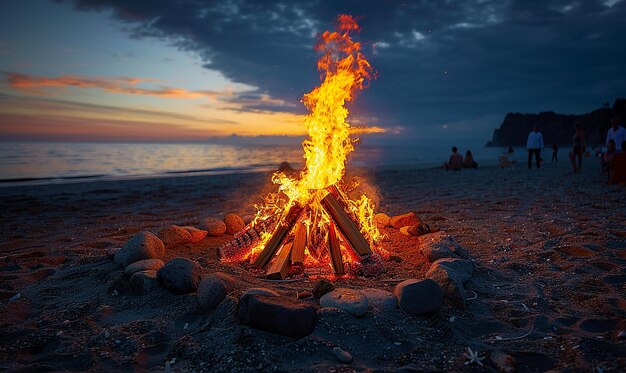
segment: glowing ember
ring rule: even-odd
[[[346,190],[348,186],[343,185],[347,155],[354,150],[353,143],[355,139],[350,138],[350,125],[346,121],[348,114],[345,103],[353,100],[356,92],[362,89],[371,76],[371,66],[360,51],[361,44],[352,40],[351,33],[358,31],[359,27],[354,19],[347,15],[339,15],[337,22],[337,30],[333,32],[327,31],[321,35],[315,49],[322,54],[318,61],[318,68],[321,73],[322,84],[304,96],[302,101],[309,111],[304,121],[309,137],[303,143],[304,155],[306,166],[299,175],[288,175],[278,171],[271,180],[279,186],[279,192],[266,197],[263,205],[256,206],[258,211],[253,224],[259,224],[269,218],[280,216],[284,217],[294,204],[305,208],[299,219],[307,228],[307,239],[305,265],[312,265],[316,266],[329,264],[328,235],[332,219],[321,205],[322,199],[329,194],[329,187],[336,186],[334,192],[351,220],[355,223],[370,247],[375,248],[374,253],[380,253],[382,249],[375,247],[380,236],[373,219],[374,213],[373,202],[364,194],[357,200],[348,199],[342,190]],[[262,238],[242,259],[255,259],[263,249],[273,233],[269,231],[259,232]],[[341,253],[344,265],[358,264],[359,258],[350,248],[344,237],[341,241]]]

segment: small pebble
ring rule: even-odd
[[[620,331],[617,336],[619,338],[626,338],[626,331]]]
[[[344,350],[339,347],[333,347],[332,352],[339,362],[343,363],[347,363],[345,364],[352,362],[353,358],[352,358],[351,354]]]
[[[21,297],[21,294],[19,293],[17,293],[9,299],[9,303],[10,302],[17,300]]]
[[[121,340],[117,339],[115,341],[116,344],[121,344]]]
[[[189,325],[188,323],[185,323],[183,328],[184,330],[188,329]]]
[[[401,342],[394,342],[394,345],[399,346],[403,345],[402,344]]]

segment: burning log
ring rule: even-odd
[[[265,267],[274,255],[285,237],[297,221],[304,209],[300,204],[296,203],[291,207],[286,215],[283,219],[277,226],[274,232],[262,251],[256,259],[254,263],[254,267],[261,268]]]
[[[271,216],[266,219],[254,225],[250,224],[242,230],[234,235],[234,239],[220,247],[218,250],[218,255],[222,261],[237,261],[242,259],[245,255],[249,253],[249,248],[255,244],[260,240],[262,232],[268,230],[275,221],[275,217]]]
[[[341,252],[339,237],[338,237],[335,226],[331,223],[329,227],[329,250],[331,259],[331,263],[335,274],[337,275],[341,275],[345,274]]]
[[[290,260],[290,256],[292,252],[292,241],[282,246],[276,258],[267,272],[266,276],[268,279],[279,280],[284,279],[289,272],[291,268],[292,261]]]
[[[332,193],[328,193],[321,201],[322,205],[332,218],[346,239],[357,253],[362,256],[366,256],[372,254],[372,251],[367,241],[363,236],[354,222],[345,211],[337,199]]]
[[[295,226],[294,231],[294,238],[291,255],[291,261],[294,265],[299,264],[303,264],[304,260],[305,248],[307,240],[307,228],[302,222],[298,222]]]

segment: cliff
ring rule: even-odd
[[[535,124],[539,125],[546,146],[555,143],[561,145],[570,145],[574,131],[574,123],[580,120],[585,131],[587,144],[591,145],[604,143],[607,131],[610,126],[610,117],[617,115],[622,119],[622,124],[626,119],[626,99],[616,99],[612,107],[604,107],[585,114],[578,115],[560,114],[552,112],[543,112],[538,114],[508,113],[499,128],[494,130],[492,139],[489,144],[493,146],[526,146],[527,136]]]

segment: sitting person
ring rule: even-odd
[[[448,170],[461,170],[461,169],[463,165],[463,158],[459,153],[458,155],[458,150],[456,146],[452,147],[452,153],[449,159],[449,161],[444,163],[443,167]]]
[[[463,163],[463,167],[466,168],[476,168],[478,167],[477,163],[473,158],[471,150],[467,150]]]

